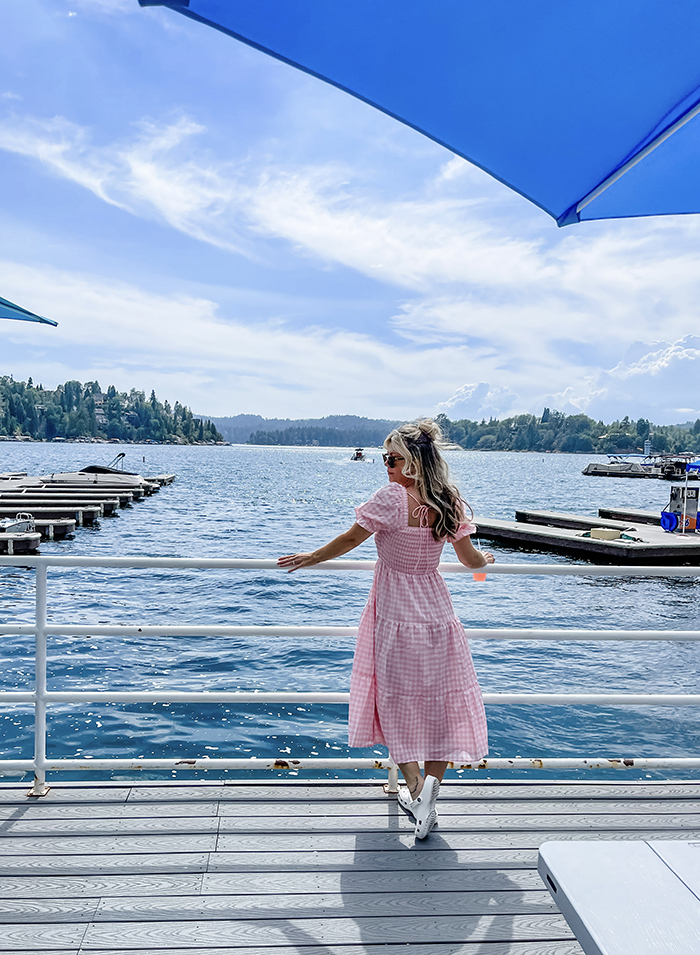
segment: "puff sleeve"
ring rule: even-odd
[[[453,537],[450,538],[451,541],[457,541],[476,533],[477,529],[476,525],[468,521],[464,521],[459,526]]]
[[[356,522],[363,528],[371,533],[390,530],[400,525],[402,514],[401,505],[405,491],[401,485],[394,483],[380,488],[367,502],[355,508]]]

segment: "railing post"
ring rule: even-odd
[[[47,566],[42,561],[36,568],[35,638],[36,642],[35,667],[35,715],[34,768],[34,784],[28,795],[34,797],[45,796],[51,788],[46,785],[46,703],[47,681],[47,639],[46,632],[47,610]]]
[[[398,766],[391,764],[388,770],[388,782],[385,790],[387,794],[392,795],[398,793],[398,786],[399,782],[398,771]]]

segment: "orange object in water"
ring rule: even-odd
[[[486,580],[487,575],[484,573],[473,573],[473,580],[478,582],[482,582]]]

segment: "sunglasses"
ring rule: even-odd
[[[404,457],[393,454],[389,454],[383,453],[382,455],[383,461],[385,466],[391,468],[395,467],[397,461],[402,461],[406,459]]]

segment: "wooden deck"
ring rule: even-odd
[[[543,841],[581,839],[700,839],[700,783],[570,782],[552,783],[464,781],[444,784],[439,803],[440,825],[424,843],[415,844],[409,819],[378,784],[348,783],[55,784],[46,798],[27,799],[27,786],[0,785],[0,951],[36,955],[127,952],[133,955],[292,955],[359,955],[365,951],[379,955],[582,955],[536,872],[537,849]]]

